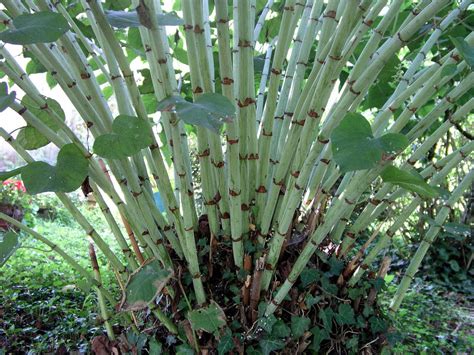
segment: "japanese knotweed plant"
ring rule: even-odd
[[[361,296],[346,298],[360,284],[377,277],[371,269],[378,268],[378,278],[385,276],[391,261],[383,257],[392,247],[392,240],[423,202],[439,207],[435,218],[404,273],[389,310],[396,312],[425,254],[474,177],[468,158],[474,146],[461,135],[473,109],[474,36],[472,32],[472,1],[340,0],[293,0],[264,2],[253,0],[197,0],[163,1],[176,12],[164,12],[159,0],[105,1],[2,0],[0,42],[0,69],[7,80],[1,84],[0,110],[15,110],[26,124],[14,133],[0,127],[0,134],[26,163],[15,170],[1,173],[2,180],[20,174],[29,193],[54,192],[90,238],[92,273],[42,235],[1,212],[1,218],[48,245],[68,262],[98,293],[99,307],[109,338],[115,338],[111,321],[137,325],[137,313],[147,308],[166,330],[194,349],[216,344],[202,332],[221,338],[220,352],[243,348],[257,339],[264,354],[296,343],[302,351],[309,346],[307,331],[311,322],[314,352],[324,339],[331,341],[340,326],[354,326]],[[28,74],[46,71],[49,84],[60,86],[84,122],[93,144],[67,125],[61,104],[36,88]],[[116,254],[68,196],[80,187],[92,194],[123,254]],[[118,295],[103,286],[95,253],[96,247],[107,260],[123,293]],[[51,143],[59,148],[56,165],[34,160],[29,152]],[[324,272],[333,285],[301,290],[312,277],[307,271]],[[191,145],[197,147],[202,198],[195,195]],[[5,260],[18,244],[18,235],[8,231],[0,245]],[[300,305],[291,321],[291,335],[275,316],[289,318],[278,306],[293,307]],[[32,63],[23,69],[9,50],[19,44]],[[459,146],[445,145],[446,134],[459,135]],[[332,309],[316,295],[322,292],[337,305]],[[375,287],[367,292],[367,305],[374,304]],[[145,81],[138,86],[137,60]],[[368,325],[357,318],[361,330]],[[329,350],[341,350],[335,342]],[[11,86],[24,95],[20,99]]]

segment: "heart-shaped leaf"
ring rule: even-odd
[[[19,246],[19,242],[17,234],[11,231],[5,233],[0,234],[0,267],[3,266],[8,259],[16,250]]]
[[[44,162],[33,162],[23,167],[21,172],[23,181],[27,190],[31,194],[36,194],[49,191],[54,192],[71,192],[79,188],[87,176],[88,168],[88,160],[84,157],[79,149],[73,144],[67,144],[62,147],[59,152],[56,166],[52,166]]]
[[[210,305],[204,308],[199,309],[188,312],[188,320],[190,321],[191,325],[194,330],[201,330],[205,331],[209,333],[216,333],[218,330],[226,325],[226,319],[225,314],[221,307],[215,302],[211,301]]]
[[[474,70],[474,46],[469,45],[462,37],[454,38],[455,37],[450,37],[454,45],[468,65],[470,66],[471,70]]]
[[[20,130],[16,139],[25,149],[32,150],[40,148],[48,144],[49,140],[34,127],[29,125],[28,125]],[[29,110],[41,121],[52,130],[56,133],[59,129],[59,126],[46,110],[42,109],[28,96],[24,96],[22,100],[22,105],[26,107]],[[46,98],[47,107],[57,115],[63,122],[65,119],[65,115],[59,103],[55,100],[50,98]]]
[[[209,129],[214,132],[219,133],[224,122],[231,122],[235,116],[235,107],[231,101],[221,94],[213,93],[208,93],[199,96],[194,103],[190,103],[179,96],[171,96],[161,101],[158,105],[158,111],[169,111],[174,112],[186,123],[201,126]]]
[[[106,16],[108,21],[113,27],[120,28],[126,28],[130,27],[132,28],[141,26],[140,20],[137,11],[106,11]],[[157,14],[157,21],[159,26],[179,26],[184,24],[184,21],[176,15],[172,13],[165,14]]]
[[[39,43],[46,43],[53,42],[59,39],[63,34],[69,30],[69,26],[67,21],[63,16],[58,13],[47,11],[43,11],[32,14],[27,14],[21,15],[13,19],[13,24],[15,28],[4,31],[0,33],[0,40],[7,43],[25,45]]]
[[[122,159],[136,154],[153,143],[153,134],[149,123],[136,117],[124,115],[120,115],[113,121],[112,128],[113,133],[106,134],[98,137],[94,142],[93,149],[96,154],[107,159]]]
[[[382,171],[381,176],[384,182],[391,183],[399,186],[410,191],[415,192],[424,197],[433,198],[438,196],[439,194],[438,190],[434,187],[427,184],[421,176],[410,173],[411,172],[404,171],[393,166],[388,166]]]
[[[173,271],[163,269],[157,260],[153,260],[144,264],[131,275],[125,287],[120,307],[121,310],[128,311],[133,310],[133,311],[145,309],[158,295],[173,275]]]
[[[362,115],[355,113],[348,113],[337,128],[335,128],[331,136],[331,146],[335,161],[340,166],[341,172],[369,169],[374,167],[381,161],[383,154],[391,154],[398,153],[404,149],[408,144],[406,137],[400,134],[387,134],[378,138],[373,137],[371,128],[369,123]]]
[[[8,93],[8,86],[6,83],[2,82],[0,84],[0,112],[2,112],[11,105],[14,101],[16,97],[16,93],[17,92],[13,91],[10,93]]]

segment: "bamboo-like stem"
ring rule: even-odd
[[[97,288],[97,295],[100,312],[105,326],[108,337],[111,341],[115,339],[114,331],[109,321],[109,314],[106,306],[104,297],[101,289]],[[94,275],[95,280],[100,284],[102,283],[101,278],[99,266],[96,255],[93,243],[89,243],[89,255]]]
[[[229,201],[230,233],[232,241],[233,256],[235,265],[239,267],[243,267],[244,254],[242,236],[241,186],[240,171],[240,165],[239,120],[226,124],[226,138],[227,142],[226,159],[228,164],[227,173],[227,177]],[[215,4],[216,6],[216,15],[219,52],[219,66],[223,95],[234,102],[234,76],[232,58],[230,48],[230,36],[228,26],[228,5],[226,0],[217,0]],[[237,67],[237,62],[233,64]]]
[[[468,187],[470,187],[474,179],[474,170],[471,170],[463,179],[459,185],[455,188],[450,197],[438,213],[433,224],[427,232],[416,252],[411,259],[410,263],[404,275],[390,304],[390,309],[393,313],[397,311],[407,291],[410,284],[419,268],[423,259],[431,245],[434,241],[437,235],[442,229],[442,225],[448,217],[450,210],[454,208],[454,205]]]

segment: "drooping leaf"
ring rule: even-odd
[[[93,147],[93,151],[100,156],[109,159],[123,159],[139,152],[153,143],[153,134],[149,123],[136,117],[124,115],[119,115],[114,121],[112,125],[112,132],[98,137],[95,141]]]
[[[474,46],[469,45],[464,39],[464,38],[459,37],[453,38],[455,37],[450,37],[454,45],[468,65],[470,66],[471,70],[474,70]]]
[[[207,93],[199,96],[194,103],[189,102],[178,96],[173,96],[166,98],[158,103],[157,111],[169,111],[174,112],[186,123],[194,125],[202,126],[218,133],[224,122],[231,122],[235,115],[235,108],[232,102],[223,95],[215,93]]]
[[[378,138],[373,137],[371,128],[369,123],[362,115],[355,113],[348,113],[339,126],[335,128],[331,137],[331,145],[335,161],[339,165],[342,172],[369,169],[375,167],[381,160],[384,153],[389,154],[397,153],[403,150],[408,144],[408,140],[402,134],[387,134]]]
[[[57,159],[56,166],[52,166],[44,162],[36,162],[30,163],[22,168],[22,178],[26,188],[30,194],[36,194],[49,191],[54,192],[71,192],[79,188],[87,176],[88,170],[88,161],[74,144],[66,144],[60,150]]]
[[[114,27],[119,28],[138,27],[142,25],[139,18],[137,11],[107,11],[105,12],[108,22]],[[179,26],[184,24],[184,21],[175,14],[171,13],[161,14],[157,15],[157,21],[159,26]]]
[[[33,126],[28,125],[19,131],[17,138],[18,143],[21,144],[24,149],[31,150],[37,149],[47,145],[50,141]],[[30,97],[25,95],[22,100],[22,105],[28,109],[33,114],[43,123],[56,133],[60,127],[49,113],[45,109],[41,109]],[[63,121],[65,120],[65,114],[60,105],[56,100],[50,98],[46,98],[47,108]]]
[[[308,330],[311,323],[311,322],[310,318],[297,316],[292,316],[291,319],[291,332],[293,336],[293,337],[298,338],[302,336]]]
[[[69,30],[69,26],[67,20],[59,13],[47,11],[41,11],[31,14],[23,14],[13,19],[14,29],[9,29],[0,33],[0,40],[7,43],[23,45],[54,42],[60,38],[65,33]]]
[[[126,284],[122,299],[120,306],[120,309],[125,311],[145,309],[156,297],[162,290],[172,276],[174,272],[162,268],[158,260],[153,260],[143,265],[132,274]]]
[[[392,166],[388,166],[382,171],[381,176],[384,182],[391,183],[399,186],[410,191],[415,192],[424,197],[433,198],[439,196],[438,190],[426,183],[422,177],[400,169],[396,167]]]
[[[19,242],[17,234],[14,232],[10,231],[5,233],[0,234],[0,267],[3,266],[8,259],[16,250],[19,246]]]
[[[8,93],[8,87],[7,83],[1,82],[0,85],[0,112],[2,112],[11,105],[14,101],[16,97],[16,93],[17,92],[13,91],[10,93]]]
[[[211,301],[210,305],[204,308],[199,309],[188,312],[188,320],[190,321],[191,325],[194,330],[201,330],[205,331],[209,333],[214,333],[226,325],[226,318],[224,313],[220,306],[215,302]]]

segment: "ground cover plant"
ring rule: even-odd
[[[444,225],[474,178],[468,158],[474,147],[466,128],[472,122],[473,48],[470,1],[357,1],[353,0],[261,1],[175,1],[172,12],[163,12],[159,1],[104,2],[92,0],[58,2],[2,0],[1,69],[6,80],[0,86],[0,110],[15,110],[26,124],[13,133],[0,127],[0,134],[26,162],[22,167],[0,173],[3,181],[19,175],[30,195],[53,191],[90,240],[88,255],[92,271],[75,257],[43,234],[0,211],[0,217],[12,227],[2,235],[2,264],[17,249],[19,237],[16,228],[45,244],[65,260],[85,285],[97,293],[98,309],[107,336],[94,338],[93,351],[127,351],[128,343],[113,325],[144,331],[151,323],[155,338],[148,344],[150,351],[269,353],[277,351],[356,353],[380,351],[397,340],[390,326],[429,248],[440,232],[450,229]],[[408,260],[389,305],[379,304],[377,294],[386,287],[384,279],[391,265],[390,252],[411,215],[428,221]],[[60,103],[37,90],[28,75],[45,70],[50,86],[59,85],[77,110],[87,129],[87,140],[68,126]],[[69,194],[78,189],[95,200],[119,249],[115,249],[94,222],[80,210]],[[29,152],[51,143],[59,148],[56,165],[34,160]],[[19,44],[31,62],[23,69],[7,48]],[[115,282],[104,282],[98,254],[114,272]],[[190,152],[193,139],[197,145],[199,191],[194,192],[196,171]],[[137,85],[134,59],[147,66],[139,71],[144,80]],[[448,134],[457,134],[457,144],[444,142]],[[431,217],[422,213],[430,205]],[[165,30],[174,25],[175,34]]]

